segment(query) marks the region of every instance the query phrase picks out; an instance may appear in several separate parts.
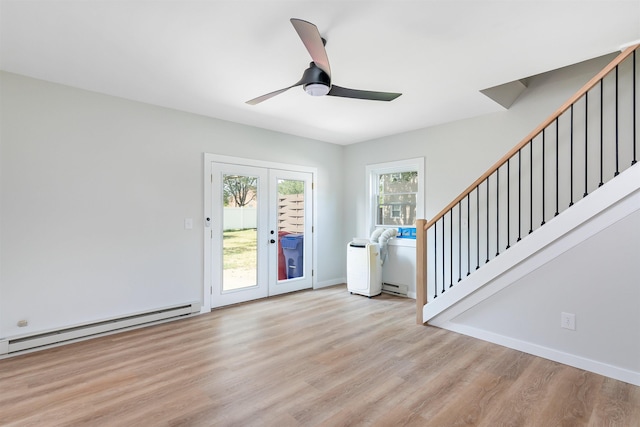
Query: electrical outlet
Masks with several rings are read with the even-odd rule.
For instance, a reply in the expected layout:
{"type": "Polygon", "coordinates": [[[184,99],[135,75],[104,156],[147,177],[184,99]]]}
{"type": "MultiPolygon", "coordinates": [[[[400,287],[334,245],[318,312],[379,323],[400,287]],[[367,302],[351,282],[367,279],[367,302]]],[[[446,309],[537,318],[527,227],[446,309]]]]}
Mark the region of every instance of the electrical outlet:
{"type": "Polygon", "coordinates": [[[191,218],[185,218],[184,223],[184,228],[187,229],[193,229],[193,219],[191,218]]]}
{"type": "Polygon", "coordinates": [[[561,327],[567,329],[571,330],[575,330],[576,328],[576,323],[575,314],[562,312],[561,315],[561,327]]]}
{"type": "Polygon", "coordinates": [[[24,327],[28,326],[28,320],[25,319],[17,321],[17,326],[20,327],[24,327]]]}

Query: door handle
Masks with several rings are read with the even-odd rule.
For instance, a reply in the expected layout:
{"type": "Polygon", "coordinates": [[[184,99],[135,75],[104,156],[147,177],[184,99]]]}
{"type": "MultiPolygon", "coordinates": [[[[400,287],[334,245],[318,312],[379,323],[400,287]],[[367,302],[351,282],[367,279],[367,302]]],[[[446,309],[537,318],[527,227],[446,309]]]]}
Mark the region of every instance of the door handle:
{"type": "Polygon", "coordinates": [[[274,244],[276,241],[273,239],[271,239],[270,242],[272,244],[274,244]]]}

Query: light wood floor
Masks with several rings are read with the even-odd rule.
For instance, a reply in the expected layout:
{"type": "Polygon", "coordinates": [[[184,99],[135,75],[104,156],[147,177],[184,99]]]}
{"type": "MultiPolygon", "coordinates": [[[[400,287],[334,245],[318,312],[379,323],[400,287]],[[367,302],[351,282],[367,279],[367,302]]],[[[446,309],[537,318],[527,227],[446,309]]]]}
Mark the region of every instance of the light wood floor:
{"type": "Polygon", "coordinates": [[[386,295],[371,299],[349,294],[343,286],[313,291],[307,291],[217,310],[205,315],[4,360],[0,360],[0,425],[77,426],[400,426],[640,426],[640,388],[444,330],[414,324],[414,301],[386,295]]]}

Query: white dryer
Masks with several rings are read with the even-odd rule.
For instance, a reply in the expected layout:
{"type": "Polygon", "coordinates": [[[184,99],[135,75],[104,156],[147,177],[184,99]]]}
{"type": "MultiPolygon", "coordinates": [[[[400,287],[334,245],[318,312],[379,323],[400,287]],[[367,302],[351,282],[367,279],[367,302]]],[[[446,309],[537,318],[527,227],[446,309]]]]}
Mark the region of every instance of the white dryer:
{"type": "Polygon", "coordinates": [[[371,297],[381,294],[382,288],[382,278],[380,252],[379,244],[355,240],[348,244],[347,251],[347,287],[349,292],[371,297]]]}

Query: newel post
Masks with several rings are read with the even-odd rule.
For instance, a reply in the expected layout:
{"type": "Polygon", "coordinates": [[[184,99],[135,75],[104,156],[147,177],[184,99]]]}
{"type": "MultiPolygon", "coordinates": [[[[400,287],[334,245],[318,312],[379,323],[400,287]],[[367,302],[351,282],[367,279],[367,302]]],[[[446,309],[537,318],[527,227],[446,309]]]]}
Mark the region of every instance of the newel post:
{"type": "Polygon", "coordinates": [[[420,325],[424,324],[423,317],[423,307],[427,302],[427,236],[425,228],[427,221],[423,219],[418,219],[416,222],[416,323],[420,325]]]}

